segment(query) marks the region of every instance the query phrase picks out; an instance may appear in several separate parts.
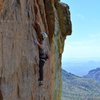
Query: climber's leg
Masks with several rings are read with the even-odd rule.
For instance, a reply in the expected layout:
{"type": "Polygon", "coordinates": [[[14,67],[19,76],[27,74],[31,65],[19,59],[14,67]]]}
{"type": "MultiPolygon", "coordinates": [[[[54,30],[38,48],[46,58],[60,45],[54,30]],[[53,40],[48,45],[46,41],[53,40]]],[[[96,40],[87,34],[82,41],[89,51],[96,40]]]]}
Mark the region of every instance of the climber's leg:
{"type": "Polygon", "coordinates": [[[39,62],[39,81],[43,81],[43,67],[45,62],[41,60],[39,62]]]}

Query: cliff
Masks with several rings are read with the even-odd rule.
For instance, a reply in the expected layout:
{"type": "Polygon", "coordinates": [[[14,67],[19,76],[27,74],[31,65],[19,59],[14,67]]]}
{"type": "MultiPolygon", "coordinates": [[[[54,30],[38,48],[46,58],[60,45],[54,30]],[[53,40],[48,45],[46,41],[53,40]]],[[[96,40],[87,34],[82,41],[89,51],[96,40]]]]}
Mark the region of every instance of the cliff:
{"type": "Polygon", "coordinates": [[[0,0],[0,100],[60,100],[61,98],[61,83],[62,85],[61,78],[61,61],[64,45],[64,41],[66,37],[66,36],[71,34],[71,25],[69,8],[67,4],[60,3],[60,1],[58,0],[0,0]],[[46,47],[49,51],[49,56],[50,54],[49,60],[47,60],[44,66],[44,81],[43,86],[40,87],[38,84],[39,70],[39,49],[37,45],[32,41],[37,40],[39,40],[40,36],[40,32],[44,32],[48,33],[48,38],[46,41],[46,47]]]}

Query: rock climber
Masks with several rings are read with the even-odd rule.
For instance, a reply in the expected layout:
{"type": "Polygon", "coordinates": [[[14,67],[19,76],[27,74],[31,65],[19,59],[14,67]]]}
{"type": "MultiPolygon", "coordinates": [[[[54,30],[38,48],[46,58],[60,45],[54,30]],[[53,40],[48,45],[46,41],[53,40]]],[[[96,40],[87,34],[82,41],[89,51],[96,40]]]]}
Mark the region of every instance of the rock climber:
{"type": "Polygon", "coordinates": [[[49,57],[49,55],[46,49],[46,45],[45,42],[47,41],[45,41],[48,36],[47,35],[45,32],[42,32],[41,35],[41,39],[40,43],[37,41],[34,42],[38,45],[39,49],[39,77],[38,82],[39,80],[39,85],[43,85],[43,68],[46,61],[49,57]]]}

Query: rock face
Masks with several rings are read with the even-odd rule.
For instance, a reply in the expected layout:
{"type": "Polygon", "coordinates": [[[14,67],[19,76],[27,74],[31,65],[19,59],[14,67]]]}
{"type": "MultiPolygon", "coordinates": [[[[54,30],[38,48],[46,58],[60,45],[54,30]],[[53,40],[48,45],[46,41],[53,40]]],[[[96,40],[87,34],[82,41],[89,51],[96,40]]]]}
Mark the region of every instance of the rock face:
{"type": "Polygon", "coordinates": [[[64,41],[66,37],[66,36],[71,34],[71,25],[69,8],[67,4],[63,4],[58,1],[60,0],[0,0],[0,100],[60,100],[61,98],[61,67],[61,59],[64,45],[64,41]],[[40,32],[47,32],[48,34],[48,38],[46,41],[46,47],[49,51],[50,56],[49,60],[47,60],[44,66],[44,81],[43,86],[40,87],[38,84],[39,72],[39,49],[37,45],[32,41],[41,39],[40,38],[40,32]]]}

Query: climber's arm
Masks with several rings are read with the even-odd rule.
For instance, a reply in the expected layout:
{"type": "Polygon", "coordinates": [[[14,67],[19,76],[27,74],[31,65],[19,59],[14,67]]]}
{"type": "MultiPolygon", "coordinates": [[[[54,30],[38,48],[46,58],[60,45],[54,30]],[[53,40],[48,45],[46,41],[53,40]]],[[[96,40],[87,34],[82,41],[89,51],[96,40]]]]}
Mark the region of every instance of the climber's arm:
{"type": "Polygon", "coordinates": [[[42,48],[42,45],[36,40],[33,42],[39,46],[39,48],[42,48]]]}
{"type": "Polygon", "coordinates": [[[42,48],[42,46],[37,40],[37,46],[38,44],[39,48],[42,48]]]}

